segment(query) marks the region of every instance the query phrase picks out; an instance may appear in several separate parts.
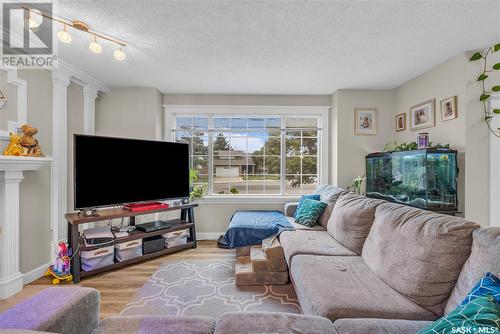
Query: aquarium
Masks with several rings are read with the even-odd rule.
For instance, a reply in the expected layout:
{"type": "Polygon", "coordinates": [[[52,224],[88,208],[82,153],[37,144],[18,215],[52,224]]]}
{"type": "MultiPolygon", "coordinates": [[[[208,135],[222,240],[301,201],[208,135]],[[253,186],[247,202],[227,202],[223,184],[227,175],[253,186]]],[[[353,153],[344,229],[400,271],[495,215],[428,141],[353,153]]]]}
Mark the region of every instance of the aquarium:
{"type": "Polygon", "coordinates": [[[457,157],[457,151],[446,149],[422,149],[410,151],[382,153],[374,153],[366,156],[366,191],[368,197],[377,198],[430,210],[437,211],[456,212],[458,207],[457,192],[457,178],[458,174],[457,157]]]}

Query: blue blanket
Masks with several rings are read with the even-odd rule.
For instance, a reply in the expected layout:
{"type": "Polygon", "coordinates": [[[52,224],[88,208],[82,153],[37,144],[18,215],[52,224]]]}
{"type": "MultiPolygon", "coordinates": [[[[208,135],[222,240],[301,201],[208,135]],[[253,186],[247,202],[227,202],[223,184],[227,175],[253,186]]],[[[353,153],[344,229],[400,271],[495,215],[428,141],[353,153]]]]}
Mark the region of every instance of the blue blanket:
{"type": "Polygon", "coordinates": [[[292,225],[282,213],[278,211],[236,211],[231,218],[228,231],[225,233],[224,238],[230,248],[240,247],[258,244],[263,240],[267,238],[280,233],[284,230],[293,229],[292,225]]]}

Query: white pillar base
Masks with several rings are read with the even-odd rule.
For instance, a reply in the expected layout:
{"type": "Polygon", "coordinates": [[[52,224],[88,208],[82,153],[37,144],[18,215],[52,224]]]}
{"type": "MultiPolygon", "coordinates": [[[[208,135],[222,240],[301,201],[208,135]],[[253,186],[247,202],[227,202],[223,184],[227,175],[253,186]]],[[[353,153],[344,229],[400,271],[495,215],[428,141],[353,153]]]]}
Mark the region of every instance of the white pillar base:
{"type": "Polygon", "coordinates": [[[20,271],[8,277],[6,277],[0,280],[0,299],[6,299],[17,293],[21,291],[23,287],[23,276],[20,271]]]}

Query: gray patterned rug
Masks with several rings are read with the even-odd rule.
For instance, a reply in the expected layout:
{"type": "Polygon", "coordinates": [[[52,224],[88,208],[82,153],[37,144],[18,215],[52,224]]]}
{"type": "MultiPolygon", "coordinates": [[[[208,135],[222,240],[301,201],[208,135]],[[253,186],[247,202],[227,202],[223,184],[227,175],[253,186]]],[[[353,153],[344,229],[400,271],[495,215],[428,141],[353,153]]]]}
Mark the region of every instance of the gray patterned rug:
{"type": "Polygon", "coordinates": [[[204,261],[192,261],[177,261],[164,263],[141,288],[133,299],[120,314],[123,315],[195,315],[217,317],[227,312],[260,311],[266,311],[296,313],[301,313],[300,307],[292,285],[277,285],[238,287],[234,285],[234,260],[222,262],[204,261]]]}

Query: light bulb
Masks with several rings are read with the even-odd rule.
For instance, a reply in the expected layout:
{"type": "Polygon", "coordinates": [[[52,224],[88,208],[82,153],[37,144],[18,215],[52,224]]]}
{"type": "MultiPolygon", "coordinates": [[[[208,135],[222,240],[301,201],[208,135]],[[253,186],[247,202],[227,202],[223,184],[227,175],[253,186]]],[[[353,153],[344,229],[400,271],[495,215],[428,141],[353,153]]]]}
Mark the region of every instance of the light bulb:
{"type": "Polygon", "coordinates": [[[89,47],[90,51],[97,54],[102,53],[102,46],[97,42],[96,37],[94,34],[94,41],[89,44],[89,47]]]}
{"type": "Polygon", "coordinates": [[[114,58],[119,61],[123,61],[126,57],[126,56],[123,50],[122,49],[122,48],[115,50],[114,53],[114,58]]]}
{"type": "Polygon", "coordinates": [[[42,24],[43,18],[40,11],[36,9],[30,9],[28,12],[28,21],[29,29],[36,29],[42,24]]]}
{"type": "Polygon", "coordinates": [[[64,29],[59,31],[57,34],[59,40],[64,43],[69,43],[72,41],[72,37],[71,36],[66,30],[66,25],[64,25],[64,29]]]}

